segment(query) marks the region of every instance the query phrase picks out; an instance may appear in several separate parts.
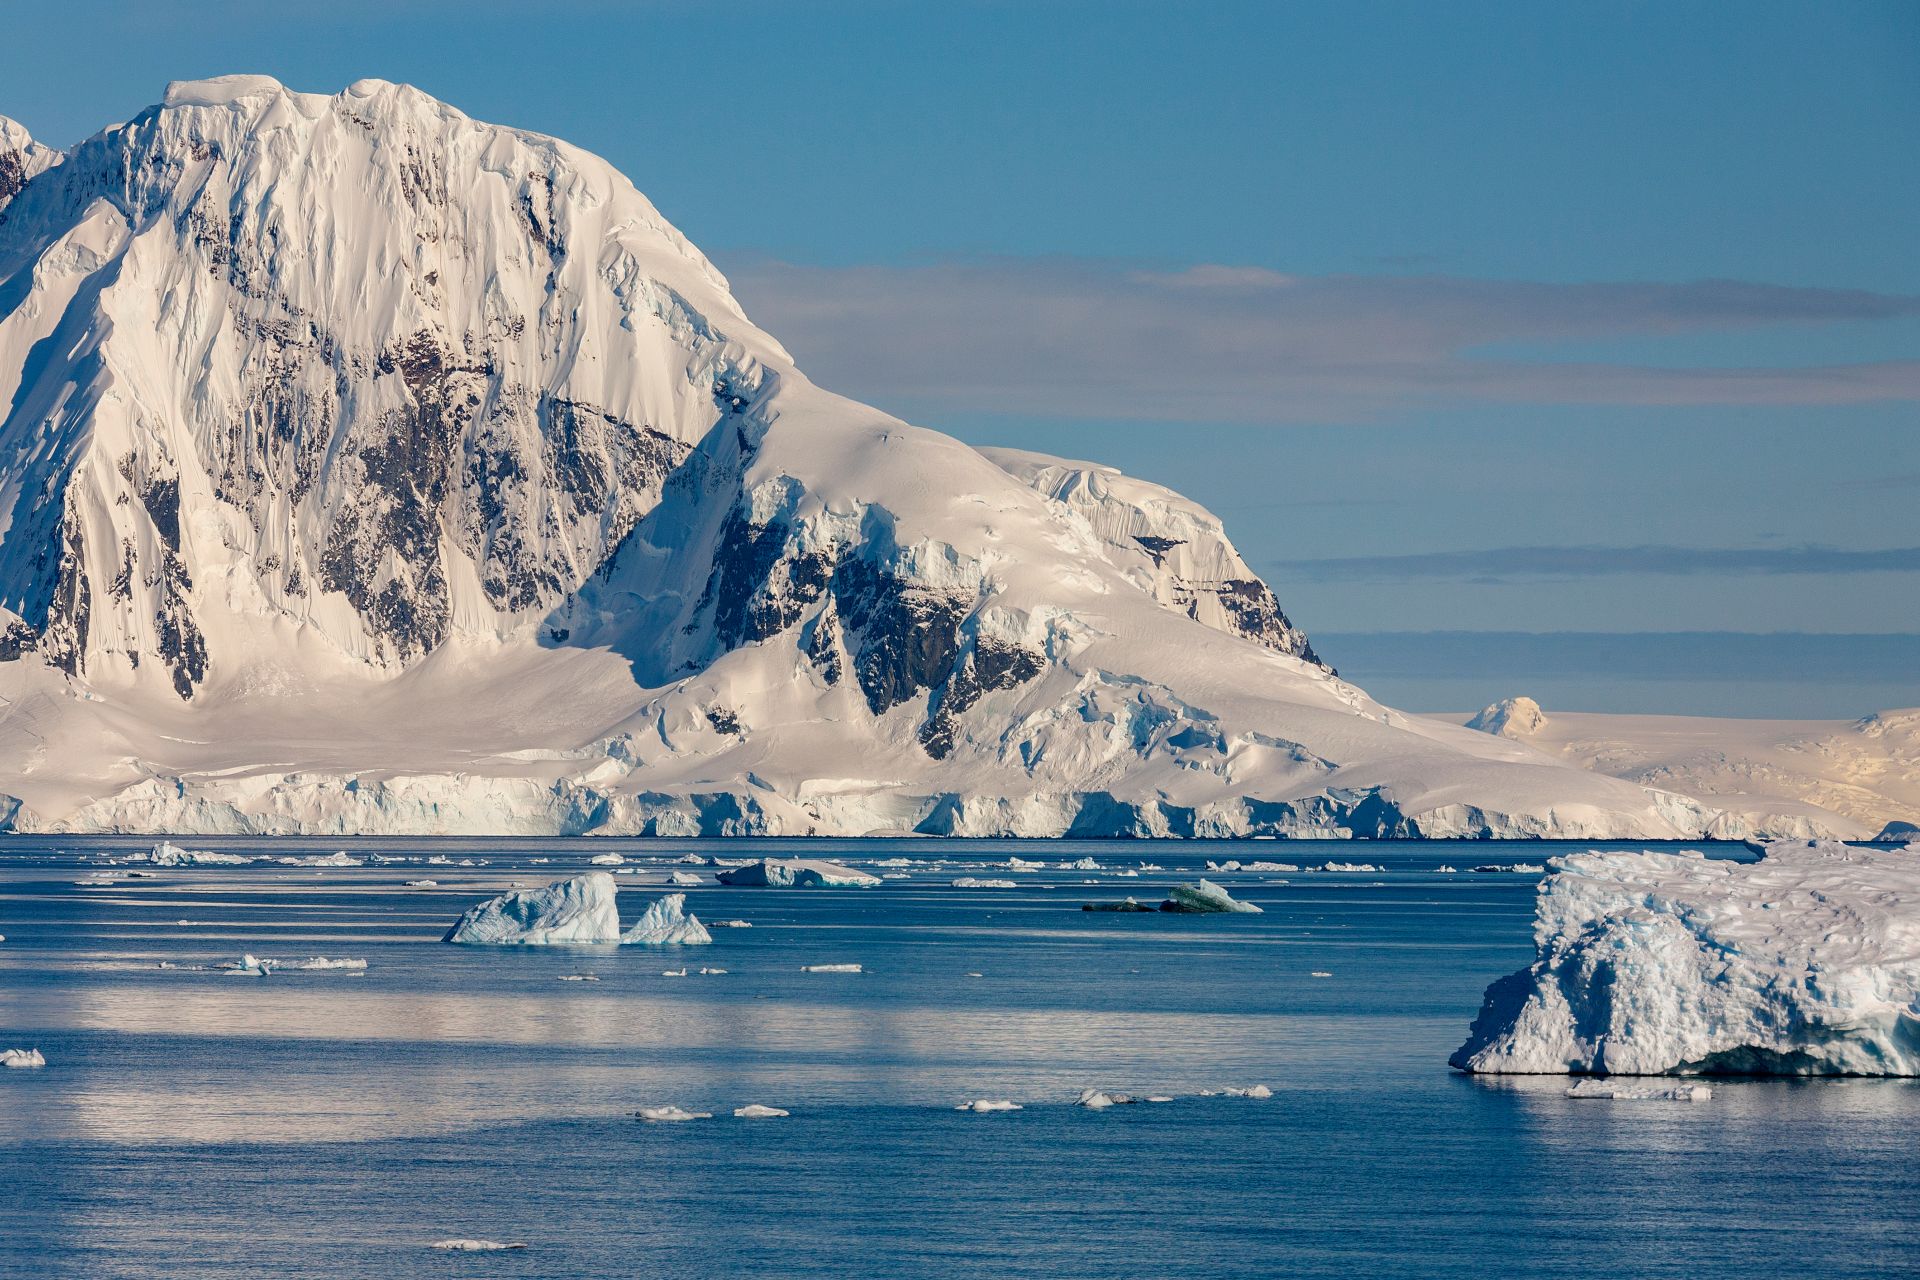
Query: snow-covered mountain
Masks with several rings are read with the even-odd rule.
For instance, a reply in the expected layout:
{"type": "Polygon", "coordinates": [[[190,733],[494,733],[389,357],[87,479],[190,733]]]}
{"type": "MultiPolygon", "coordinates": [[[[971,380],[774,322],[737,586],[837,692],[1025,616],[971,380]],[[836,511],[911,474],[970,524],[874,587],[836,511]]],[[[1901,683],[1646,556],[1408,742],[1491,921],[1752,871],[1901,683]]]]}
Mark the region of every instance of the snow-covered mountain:
{"type": "Polygon", "coordinates": [[[294,93],[260,76],[171,85],[163,103],[60,154],[0,122],[0,406],[0,785],[13,828],[324,831],[1569,835],[1639,837],[1749,834],[1770,821],[1585,771],[1522,744],[1384,709],[1325,666],[1208,512],[1174,493],[1097,465],[969,446],[816,388],[735,303],[722,276],[620,173],[564,142],[477,122],[409,87],[365,80],[332,97],[294,93]]]}

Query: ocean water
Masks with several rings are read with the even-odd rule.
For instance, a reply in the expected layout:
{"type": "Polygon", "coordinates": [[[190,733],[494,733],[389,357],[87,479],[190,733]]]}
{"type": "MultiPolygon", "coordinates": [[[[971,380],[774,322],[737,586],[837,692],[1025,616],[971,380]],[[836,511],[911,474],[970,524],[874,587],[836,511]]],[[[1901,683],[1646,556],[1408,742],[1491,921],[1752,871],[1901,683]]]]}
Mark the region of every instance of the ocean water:
{"type": "Polygon", "coordinates": [[[1920,1272],[1920,1084],[1900,1081],[1719,1081],[1708,1104],[1567,1100],[1562,1079],[1465,1077],[1446,1068],[1489,981],[1528,962],[1534,875],[1463,869],[1551,856],[1548,845],[1246,843],[194,840],[193,847],[286,857],[348,851],[409,861],[350,868],[184,868],[100,887],[76,885],[143,841],[68,838],[0,844],[0,1047],[40,1047],[47,1069],[0,1072],[0,1274],[73,1277],[1301,1277],[1890,1276],[1920,1272]],[[907,877],[870,890],[687,889],[702,920],[745,919],[706,948],[471,949],[437,943],[462,908],[510,886],[572,875],[606,851],[627,854],[640,874],[620,877],[623,921],[665,889],[666,859],[687,855],[913,858],[907,877]],[[1382,872],[1210,874],[1265,914],[1206,917],[1083,913],[1079,903],[1133,895],[1151,903],[1210,860],[1371,861],[1382,872]],[[242,955],[364,957],[367,970],[228,976],[215,966],[242,955]],[[1087,1086],[1176,1098],[1094,1113],[1068,1104],[1087,1086]],[[451,1255],[428,1247],[450,1236],[526,1242],[525,1251],[451,1255]],[[630,1113],[657,1103],[716,1113],[710,1121],[648,1125],[630,1113]],[[741,1121],[730,1111],[753,1101],[791,1109],[789,1119],[741,1121]],[[964,1114],[953,1107],[972,1098],[1015,1100],[1019,1112],[964,1114]],[[1011,876],[1018,889],[957,890],[964,874],[1011,876]],[[1274,1090],[1265,1101],[1198,1094],[1258,1082],[1274,1090]],[[1010,856],[1046,861],[1039,873],[985,870],[1010,856]],[[827,963],[860,963],[859,974],[802,972],[827,963]],[[1058,869],[1088,855],[1104,870],[1058,869]]]}

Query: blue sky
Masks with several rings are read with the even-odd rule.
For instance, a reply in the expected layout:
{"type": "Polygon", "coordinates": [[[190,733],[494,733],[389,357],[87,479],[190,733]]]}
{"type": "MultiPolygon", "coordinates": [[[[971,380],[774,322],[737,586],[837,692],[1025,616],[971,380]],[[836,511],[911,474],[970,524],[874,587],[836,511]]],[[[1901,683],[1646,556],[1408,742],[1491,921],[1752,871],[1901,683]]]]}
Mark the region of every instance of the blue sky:
{"type": "MultiPolygon", "coordinates": [[[[1909,3],[1046,3],[547,3],[337,0],[322,4],[78,2],[8,6],[0,107],[47,141],[66,144],[157,99],[165,80],[253,70],[317,91],[370,75],[414,83],[478,116],[555,133],[610,157],[730,274],[743,301],[821,382],[969,439],[1098,458],[1176,486],[1213,507],[1309,631],[1920,633],[1920,258],[1911,224],[1920,193],[1920,6],[1909,3]]],[[[1843,671],[1785,698],[1775,682],[1715,693],[1712,710],[1843,715],[1872,711],[1843,671]]],[[[1570,694],[1599,709],[1691,709],[1684,690],[1649,694],[1602,672],[1570,694]]],[[[1439,672],[1397,695],[1415,705],[1466,694],[1439,672]]],[[[1881,681],[1870,696],[1920,703],[1920,674],[1905,694],[1881,681]]]]}

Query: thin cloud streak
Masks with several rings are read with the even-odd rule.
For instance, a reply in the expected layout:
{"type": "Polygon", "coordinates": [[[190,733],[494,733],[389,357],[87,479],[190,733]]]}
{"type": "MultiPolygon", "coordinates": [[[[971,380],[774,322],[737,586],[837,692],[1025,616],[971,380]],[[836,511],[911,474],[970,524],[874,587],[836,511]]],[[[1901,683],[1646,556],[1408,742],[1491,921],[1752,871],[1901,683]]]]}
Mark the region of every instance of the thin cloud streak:
{"type": "Polygon", "coordinates": [[[816,381],[859,397],[927,412],[973,412],[1182,421],[1312,422],[1364,420],[1411,409],[1464,404],[1824,405],[1920,399],[1920,358],[1854,364],[1740,368],[1678,367],[1481,357],[1474,353],[1503,344],[1553,344],[1894,320],[1920,315],[1920,297],[1727,281],[1557,284],[1422,276],[1295,276],[1262,268],[1204,264],[1173,272],[1085,261],[987,259],[916,266],[812,267],[765,261],[734,270],[735,290],[756,318],[784,341],[816,381]]]}
{"type": "Polygon", "coordinates": [[[1467,551],[1283,561],[1264,566],[1274,581],[1343,582],[1357,580],[1453,579],[1476,582],[1504,582],[1520,579],[1563,579],[1629,575],[1682,576],[1705,575],[1727,576],[1807,574],[1830,575],[1920,571],[1920,547],[1873,550],[1849,550],[1815,546],[1776,548],[1696,548],[1661,545],[1627,547],[1575,546],[1509,547],[1467,551]]]}

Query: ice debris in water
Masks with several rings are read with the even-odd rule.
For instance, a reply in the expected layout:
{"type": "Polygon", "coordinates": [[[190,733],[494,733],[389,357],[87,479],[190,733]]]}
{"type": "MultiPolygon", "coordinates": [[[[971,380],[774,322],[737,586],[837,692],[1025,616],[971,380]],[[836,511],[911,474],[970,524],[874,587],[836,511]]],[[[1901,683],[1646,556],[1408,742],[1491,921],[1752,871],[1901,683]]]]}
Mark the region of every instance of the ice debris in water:
{"type": "Polygon", "coordinates": [[[745,920],[732,919],[714,921],[712,927],[731,928],[752,928],[751,923],[745,920]]]}
{"type": "Polygon", "coordinates": [[[486,1252],[516,1250],[522,1250],[528,1247],[524,1242],[501,1242],[478,1239],[457,1238],[433,1242],[429,1247],[436,1250],[459,1252],[486,1252]]]}
{"type": "Polygon", "coordinates": [[[1008,879],[984,879],[969,876],[954,879],[951,883],[951,887],[963,889],[1009,889],[1019,887],[1016,881],[1008,879]]]}
{"type": "Polygon", "coordinates": [[[1119,902],[1087,903],[1082,905],[1081,910],[1092,912],[1118,912],[1122,913],[1141,912],[1154,912],[1156,908],[1142,904],[1131,896],[1119,902]]]}
{"type": "Polygon", "coordinates": [[[790,859],[759,859],[718,871],[715,876],[722,884],[751,887],[868,887],[881,883],[880,877],[844,865],[818,860],[790,859]]]}
{"type": "Polygon", "coordinates": [[[1638,1101],[1651,1100],[1694,1102],[1710,1101],[1713,1090],[1705,1085],[1687,1085],[1665,1088],[1628,1085],[1601,1079],[1586,1079],[1564,1090],[1568,1098],[1583,1099],[1630,1100],[1638,1101]]]}
{"type": "Polygon", "coordinates": [[[1467,1071],[1630,1076],[1681,1073],[1920,1076],[1920,862],[1911,853],[1826,842],[1782,841],[1766,844],[1758,862],[1742,863],[1692,852],[1585,852],[1557,858],[1536,893],[1535,962],[1491,985],[1465,1044],[1449,1060],[1467,1071]]]}
{"type": "Polygon", "coordinates": [[[1247,1087],[1226,1087],[1216,1090],[1201,1090],[1199,1097],[1225,1097],[1251,1099],[1270,1099],[1273,1095],[1271,1089],[1262,1083],[1247,1087]]]}
{"type": "Polygon", "coordinates": [[[1105,1091],[1093,1088],[1088,1088],[1082,1091],[1074,1105],[1088,1109],[1101,1110],[1118,1105],[1128,1105],[1137,1103],[1142,1100],[1131,1095],[1115,1091],[1105,1091]]]}
{"type": "Polygon", "coordinates": [[[756,1103],[747,1105],[733,1110],[733,1116],[740,1118],[758,1119],[763,1118],[784,1118],[790,1115],[789,1111],[756,1103]]]}
{"type": "Polygon", "coordinates": [[[1329,978],[1334,975],[1329,971],[1319,970],[1312,970],[1310,976],[1314,978],[1329,978]]]}
{"type": "Polygon", "coordinates": [[[674,871],[668,875],[668,882],[676,886],[687,887],[701,886],[707,883],[704,878],[696,874],[682,871],[674,871]]]}
{"type": "Polygon", "coordinates": [[[595,982],[602,981],[597,974],[569,974],[559,976],[557,980],[571,982],[595,982]]]}
{"type": "Polygon", "coordinates": [[[1262,909],[1255,905],[1234,899],[1223,888],[1203,879],[1193,884],[1177,886],[1170,891],[1168,899],[1161,904],[1160,911],[1179,913],[1261,913],[1262,909]]]}
{"type": "Polygon", "coordinates": [[[981,1113],[1017,1111],[1024,1109],[1021,1105],[1008,1100],[1000,1100],[978,1099],[961,1104],[954,1109],[958,1111],[981,1113]]]}
{"type": "Polygon", "coordinates": [[[242,855],[190,850],[165,841],[153,847],[145,859],[155,865],[168,866],[227,865],[242,865],[251,863],[259,859],[242,855]]]}
{"type": "Polygon", "coordinates": [[[1309,871],[1317,870],[1332,873],[1381,873],[1385,868],[1369,863],[1339,862],[1330,860],[1318,868],[1305,868],[1309,871]]]}
{"type": "Polygon", "coordinates": [[[618,853],[604,853],[590,858],[590,864],[600,866],[622,866],[626,861],[625,857],[618,853]]]}
{"type": "Polygon", "coordinates": [[[365,958],[330,958],[317,956],[296,961],[286,962],[282,967],[292,970],[331,970],[364,971],[368,966],[365,958]]]}
{"type": "Polygon", "coordinates": [[[12,1048],[0,1051],[0,1068],[17,1069],[39,1068],[46,1066],[46,1061],[42,1053],[37,1049],[12,1048]]]}
{"type": "Polygon", "coordinates": [[[619,939],[625,944],[658,945],[703,945],[712,943],[712,937],[696,916],[685,910],[685,894],[668,894],[650,904],[637,923],[619,939]]]}
{"type": "Polygon", "coordinates": [[[863,969],[861,964],[853,963],[831,963],[802,966],[802,972],[819,973],[862,973],[863,969]]]}
{"type": "Polygon", "coordinates": [[[1091,857],[1083,857],[1077,860],[1060,862],[1056,865],[1056,869],[1066,871],[1089,871],[1102,869],[1100,864],[1091,857]]]}
{"type": "Polygon", "coordinates": [[[438,887],[437,882],[431,879],[417,879],[404,882],[404,887],[415,888],[431,888],[438,887]]]}
{"type": "Polygon", "coordinates": [[[712,1113],[689,1111],[673,1105],[643,1106],[634,1113],[637,1118],[650,1123],[681,1122],[712,1118],[712,1113]]]}
{"type": "Polygon", "coordinates": [[[276,960],[258,958],[246,953],[240,961],[225,962],[221,967],[230,976],[245,976],[258,977],[265,976],[279,966],[276,960]]]}
{"type": "Polygon", "coordinates": [[[1435,868],[1436,874],[1457,874],[1457,868],[1447,864],[1442,864],[1435,868]]]}

